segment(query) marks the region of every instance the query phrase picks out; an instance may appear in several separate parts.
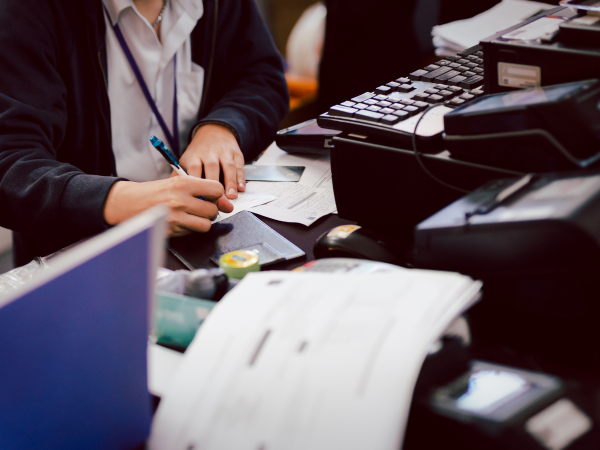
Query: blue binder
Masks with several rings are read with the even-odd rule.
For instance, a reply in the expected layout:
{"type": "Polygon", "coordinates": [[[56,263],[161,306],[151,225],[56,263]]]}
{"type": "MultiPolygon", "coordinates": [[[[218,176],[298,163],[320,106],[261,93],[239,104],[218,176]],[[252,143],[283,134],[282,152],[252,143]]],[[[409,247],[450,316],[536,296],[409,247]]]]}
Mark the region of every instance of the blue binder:
{"type": "Polygon", "coordinates": [[[60,255],[52,264],[53,270],[46,271],[28,287],[9,298],[0,297],[0,448],[5,449],[96,449],[132,448],[144,442],[149,433],[151,417],[150,399],[147,388],[147,364],[146,357],[149,323],[148,307],[152,297],[158,255],[164,248],[164,210],[160,208],[139,216],[60,255]]]}

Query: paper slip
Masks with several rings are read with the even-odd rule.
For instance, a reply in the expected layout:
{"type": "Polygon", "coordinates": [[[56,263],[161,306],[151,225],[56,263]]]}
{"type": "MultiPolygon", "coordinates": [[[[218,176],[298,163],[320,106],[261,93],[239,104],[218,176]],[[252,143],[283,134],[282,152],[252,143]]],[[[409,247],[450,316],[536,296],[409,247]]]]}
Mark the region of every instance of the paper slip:
{"type": "Polygon", "coordinates": [[[224,213],[220,212],[217,218],[211,223],[215,224],[225,219],[242,211],[251,209],[252,208],[275,200],[277,197],[267,192],[255,191],[248,182],[245,192],[238,192],[238,198],[229,201],[235,206],[233,212],[229,213],[224,213]]]}
{"type": "Polygon", "coordinates": [[[213,309],[184,355],[183,363],[162,399],[154,418],[149,444],[150,450],[210,450],[233,449],[298,450],[302,449],[395,450],[401,448],[415,383],[428,350],[453,320],[478,298],[481,284],[459,274],[405,269],[388,273],[370,274],[330,274],[299,272],[266,272],[250,274],[213,309]]]}
{"type": "Polygon", "coordinates": [[[272,143],[261,157],[255,164],[260,165],[304,166],[307,167],[298,183],[303,185],[318,188],[323,187],[332,187],[331,180],[331,169],[329,156],[306,156],[292,155],[278,148],[276,144],[272,143]]]}
{"type": "Polygon", "coordinates": [[[251,182],[247,184],[253,188],[251,189],[274,195],[278,198],[267,204],[248,209],[252,212],[282,222],[300,223],[306,226],[309,226],[321,217],[331,213],[336,209],[334,194],[332,188],[313,188],[297,183],[287,183],[251,182]]]}

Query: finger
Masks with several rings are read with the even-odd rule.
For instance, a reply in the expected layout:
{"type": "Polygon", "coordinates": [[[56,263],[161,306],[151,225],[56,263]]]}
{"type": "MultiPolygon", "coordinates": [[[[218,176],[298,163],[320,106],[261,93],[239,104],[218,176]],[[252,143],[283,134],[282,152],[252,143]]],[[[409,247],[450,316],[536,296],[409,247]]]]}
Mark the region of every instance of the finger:
{"type": "Polygon", "coordinates": [[[170,219],[170,224],[172,228],[177,227],[180,229],[196,232],[204,233],[210,230],[211,225],[211,221],[209,219],[188,214],[182,211],[176,211],[171,214],[170,219]]]}
{"type": "Polygon", "coordinates": [[[229,159],[221,162],[224,176],[225,188],[227,198],[232,199],[237,198],[238,191],[237,180],[237,175],[236,166],[233,160],[229,159]]]}
{"type": "Polygon", "coordinates": [[[212,202],[216,202],[224,193],[224,189],[220,182],[216,181],[192,177],[178,177],[175,179],[171,180],[173,190],[182,194],[183,195],[196,198],[201,196],[212,202]]]}
{"type": "Polygon", "coordinates": [[[244,192],[246,188],[246,184],[244,168],[245,161],[244,160],[243,154],[239,153],[239,154],[234,155],[234,159],[236,168],[238,191],[244,192]]]}
{"type": "Polygon", "coordinates": [[[220,166],[218,160],[214,159],[204,160],[204,173],[206,179],[218,181],[220,172],[220,166]]]}
{"type": "Polygon", "coordinates": [[[182,165],[186,170],[188,174],[194,177],[201,178],[202,174],[203,163],[201,162],[203,161],[198,158],[194,158],[184,166],[182,162],[182,165]]]}
{"type": "Polygon", "coordinates": [[[217,204],[209,201],[206,201],[191,197],[187,200],[179,210],[188,214],[203,218],[209,219],[211,221],[217,218],[218,213],[218,209],[217,204]]]}
{"type": "Polygon", "coordinates": [[[224,196],[222,196],[222,197],[218,199],[216,205],[219,211],[226,213],[231,213],[234,209],[234,207],[232,203],[224,196]]]}

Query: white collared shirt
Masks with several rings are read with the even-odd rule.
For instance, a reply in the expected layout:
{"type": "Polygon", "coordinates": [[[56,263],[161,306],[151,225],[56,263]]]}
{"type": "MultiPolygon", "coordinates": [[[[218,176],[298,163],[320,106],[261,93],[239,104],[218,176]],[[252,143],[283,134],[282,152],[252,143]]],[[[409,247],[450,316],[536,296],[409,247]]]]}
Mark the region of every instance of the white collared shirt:
{"type": "MultiPolygon", "coordinates": [[[[118,24],[153,98],[171,133],[173,121],[174,77],[177,73],[178,122],[181,153],[185,150],[190,129],[196,120],[201,98],[204,78],[204,69],[191,61],[191,46],[190,35],[203,13],[202,0],[168,0],[161,24],[161,42],[148,21],[137,11],[132,0],[102,0],[114,25],[118,24]],[[174,62],[175,53],[177,57],[177,68],[175,73],[174,62]]],[[[113,152],[116,160],[117,175],[133,181],[150,181],[168,177],[173,170],[148,140],[154,134],[168,145],[168,141],[150,108],[107,17],[105,16],[107,30],[108,92],[110,103],[113,152]]]]}

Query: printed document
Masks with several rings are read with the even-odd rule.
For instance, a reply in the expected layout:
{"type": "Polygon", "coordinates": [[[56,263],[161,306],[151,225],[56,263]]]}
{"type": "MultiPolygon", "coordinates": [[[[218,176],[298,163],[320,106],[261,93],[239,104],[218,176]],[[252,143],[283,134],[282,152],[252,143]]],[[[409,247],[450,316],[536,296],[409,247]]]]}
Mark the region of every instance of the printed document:
{"type": "Polygon", "coordinates": [[[238,198],[229,201],[234,205],[234,210],[230,213],[224,213],[220,212],[217,218],[212,223],[214,224],[219,222],[242,211],[251,209],[252,208],[272,201],[276,199],[276,197],[270,193],[256,190],[248,183],[245,192],[238,192],[238,198]]]}
{"type": "Polygon", "coordinates": [[[164,395],[154,417],[149,446],[150,450],[214,450],[247,448],[257,450],[343,449],[348,450],[396,450],[401,447],[414,387],[427,351],[453,320],[478,298],[481,284],[459,274],[405,269],[377,274],[331,274],[300,272],[265,272],[249,274],[213,309],[184,355],[183,362],[164,395]]]}

